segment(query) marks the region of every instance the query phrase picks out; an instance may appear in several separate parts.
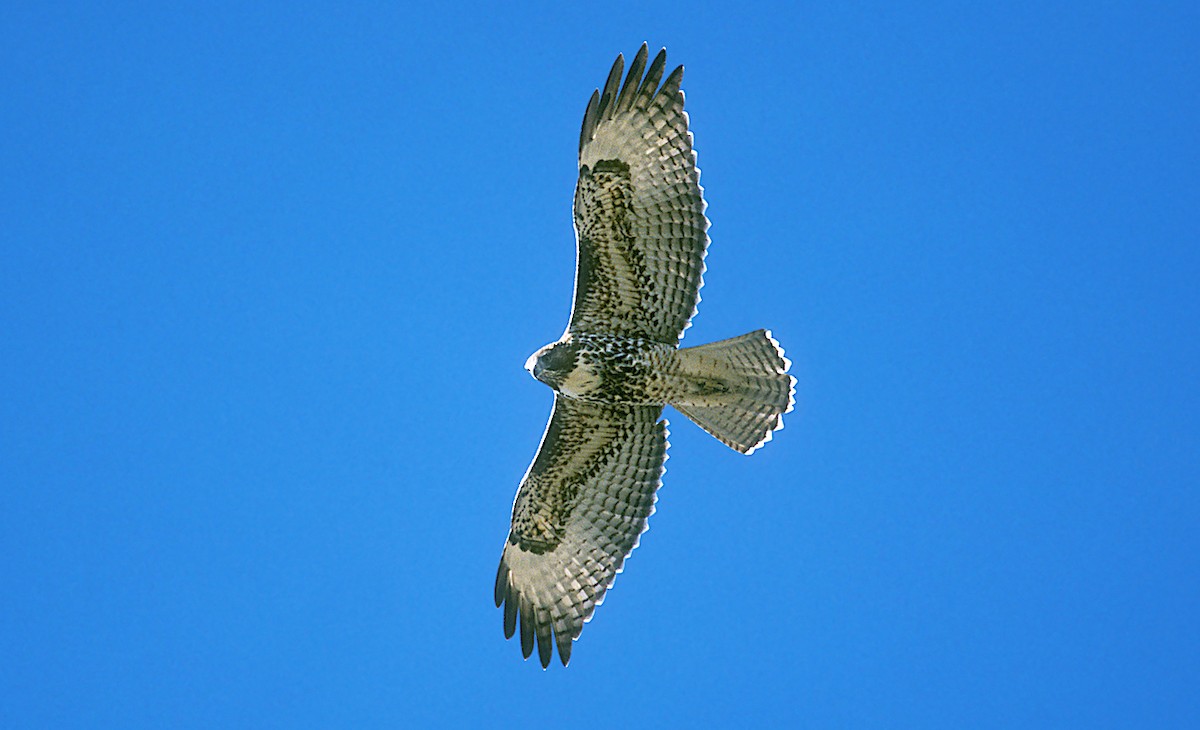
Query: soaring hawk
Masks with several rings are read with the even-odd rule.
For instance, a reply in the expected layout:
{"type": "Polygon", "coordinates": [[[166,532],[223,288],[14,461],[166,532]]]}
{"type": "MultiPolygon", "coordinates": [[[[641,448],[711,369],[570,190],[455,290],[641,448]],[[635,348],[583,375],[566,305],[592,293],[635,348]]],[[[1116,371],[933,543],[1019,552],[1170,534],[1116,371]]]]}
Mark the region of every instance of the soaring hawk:
{"type": "Polygon", "coordinates": [[[647,45],[642,44],[622,85],[623,57],[619,54],[603,88],[593,93],[584,113],[579,148],[579,173],[574,202],[577,260],[573,308],[564,336],[530,356],[525,369],[555,391],[553,411],[537,453],[518,490],[495,584],[495,605],[503,607],[505,636],[511,638],[520,623],[521,649],[527,659],[536,645],[543,668],[549,665],[555,644],[565,666],[573,645],[646,528],[661,481],[668,447],[666,421],[659,418],[668,403],[725,444],[747,455],[769,440],[793,405],[794,381],[779,345],[766,329],[695,348],[679,349],[679,341],[697,308],[708,241],[708,223],[681,89],[682,65],[664,78],[665,48],[647,68],[647,45]]]}

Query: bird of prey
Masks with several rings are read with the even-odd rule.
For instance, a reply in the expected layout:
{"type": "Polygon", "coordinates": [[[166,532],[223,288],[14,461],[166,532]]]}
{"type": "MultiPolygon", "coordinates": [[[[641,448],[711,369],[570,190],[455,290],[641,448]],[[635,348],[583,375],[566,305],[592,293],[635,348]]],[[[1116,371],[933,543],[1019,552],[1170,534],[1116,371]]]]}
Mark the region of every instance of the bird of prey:
{"type": "Polygon", "coordinates": [[[624,60],[619,54],[602,89],[593,92],[582,119],[574,207],[577,259],[573,309],[564,335],[530,356],[525,369],[555,391],[553,410],[536,456],[520,484],[495,584],[495,603],[503,608],[504,635],[511,639],[520,623],[521,649],[527,660],[536,644],[542,666],[548,667],[556,645],[563,665],[568,663],[573,645],[645,530],[661,483],[668,445],[663,406],[669,404],[728,446],[747,455],[769,440],[792,406],[795,380],[786,372],[791,365],[767,329],[699,347],[678,348],[699,301],[709,226],[681,89],[682,65],[663,78],[667,54],[662,49],[647,69],[647,46],[643,43],[621,83],[624,60]]]}

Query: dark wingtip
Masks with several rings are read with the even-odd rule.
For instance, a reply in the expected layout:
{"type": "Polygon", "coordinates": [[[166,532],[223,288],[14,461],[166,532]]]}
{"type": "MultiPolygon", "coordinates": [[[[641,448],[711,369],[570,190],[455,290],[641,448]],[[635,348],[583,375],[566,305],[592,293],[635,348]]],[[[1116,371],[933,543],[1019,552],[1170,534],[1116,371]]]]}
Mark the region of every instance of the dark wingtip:
{"type": "Polygon", "coordinates": [[[502,557],[498,567],[494,590],[494,599],[496,607],[500,607],[504,603],[507,593],[507,588],[508,568],[503,557],[502,557]]]}
{"type": "Polygon", "coordinates": [[[556,637],[560,661],[564,667],[568,666],[571,654],[573,640],[569,634],[557,634],[556,637]]]}
{"type": "Polygon", "coordinates": [[[666,50],[664,46],[657,54],[638,89],[637,96],[645,101],[653,97],[654,93],[657,89],[662,76],[666,61],[666,50]]]}
{"type": "Polygon", "coordinates": [[[584,119],[581,126],[581,130],[579,148],[581,152],[583,147],[593,137],[598,117],[598,110],[600,98],[599,89],[593,91],[585,111],[584,119]]]}
{"type": "Polygon", "coordinates": [[[593,138],[596,127],[603,120],[634,107],[644,108],[660,93],[672,93],[678,90],[683,72],[683,65],[679,66],[669,75],[665,84],[660,88],[666,61],[666,47],[661,48],[647,70],[648,43],[643,42],[629,67],[623,85],[620,78],[625,67],[623,54],[618,54],[603,87],[594,91],[586,108],[580,134],[579,151],[593,138]]]}
{"type": "Polygon", "coordinates": [[[609,115],[617,99],[621,77],[624,69],[624,55],[619,53],[611,69],[601,94],[598,117],[603,118],[609,115]]]}
{"type": "Polygon", "coordinates": [[[684,69],[684,65],[679,65],[672,71],[663,83],[659,93],[662,94],[676,93],[681,88],[684,69]]]}
{"type": "Polygon", "coordinates": [[[629,66],[625,80],[620,92],[616,105],[616,113],[624,112],[631,108],[648,58],[648,45],[644,42],[629,66]]]}
{"type": "Polygon", "coordinates": [[[529,658],[533,652],[535,637],[532,607],[524,600],[520,600],[520,623],[521,645],[523,655],[525,659],[529,658]]]}
{"type": "Polygon", "coordinates": [[[503,626],[506,640],[511,639],[514,634],[516,629],[518,612],[517,607],[517,600],[513,597],[509,597],[504,607],[503,626]]]}
{"type": "Polygon", "coordinates": [[[539,630],[538,643],[538,648],[539,658],[542,665],[543,669],[547,669],[553,656],[553,645],[549,637],[539,630]]]}

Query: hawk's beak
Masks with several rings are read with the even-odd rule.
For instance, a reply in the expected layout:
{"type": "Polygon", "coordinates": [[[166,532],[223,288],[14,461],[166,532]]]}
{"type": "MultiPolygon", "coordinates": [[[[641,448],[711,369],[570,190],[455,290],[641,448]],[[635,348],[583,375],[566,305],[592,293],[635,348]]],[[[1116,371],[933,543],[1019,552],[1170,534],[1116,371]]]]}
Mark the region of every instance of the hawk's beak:
{"type": "Polygon", "coordinates": [[[527,360],[524,367],[536,380],[542,369],[538,361],[538,353],[533,353],[527,360]]]}

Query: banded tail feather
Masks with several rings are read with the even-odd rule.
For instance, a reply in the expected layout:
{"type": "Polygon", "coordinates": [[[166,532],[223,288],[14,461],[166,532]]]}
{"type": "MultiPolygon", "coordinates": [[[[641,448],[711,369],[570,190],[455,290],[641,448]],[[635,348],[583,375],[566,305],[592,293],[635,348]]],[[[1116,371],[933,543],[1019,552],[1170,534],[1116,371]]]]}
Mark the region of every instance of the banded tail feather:
{"type": "Polygon", "coordinates": [[[696,347],[681,349],[678,353],[685,389],[670,404],[706,431],[733,449],[748,455],[771,439],[774,431],[783,427],[782,416],[793,409],[795,378],[787,373],[790,363],[769,330],[758,330],[741,336],[696,347]]]}

